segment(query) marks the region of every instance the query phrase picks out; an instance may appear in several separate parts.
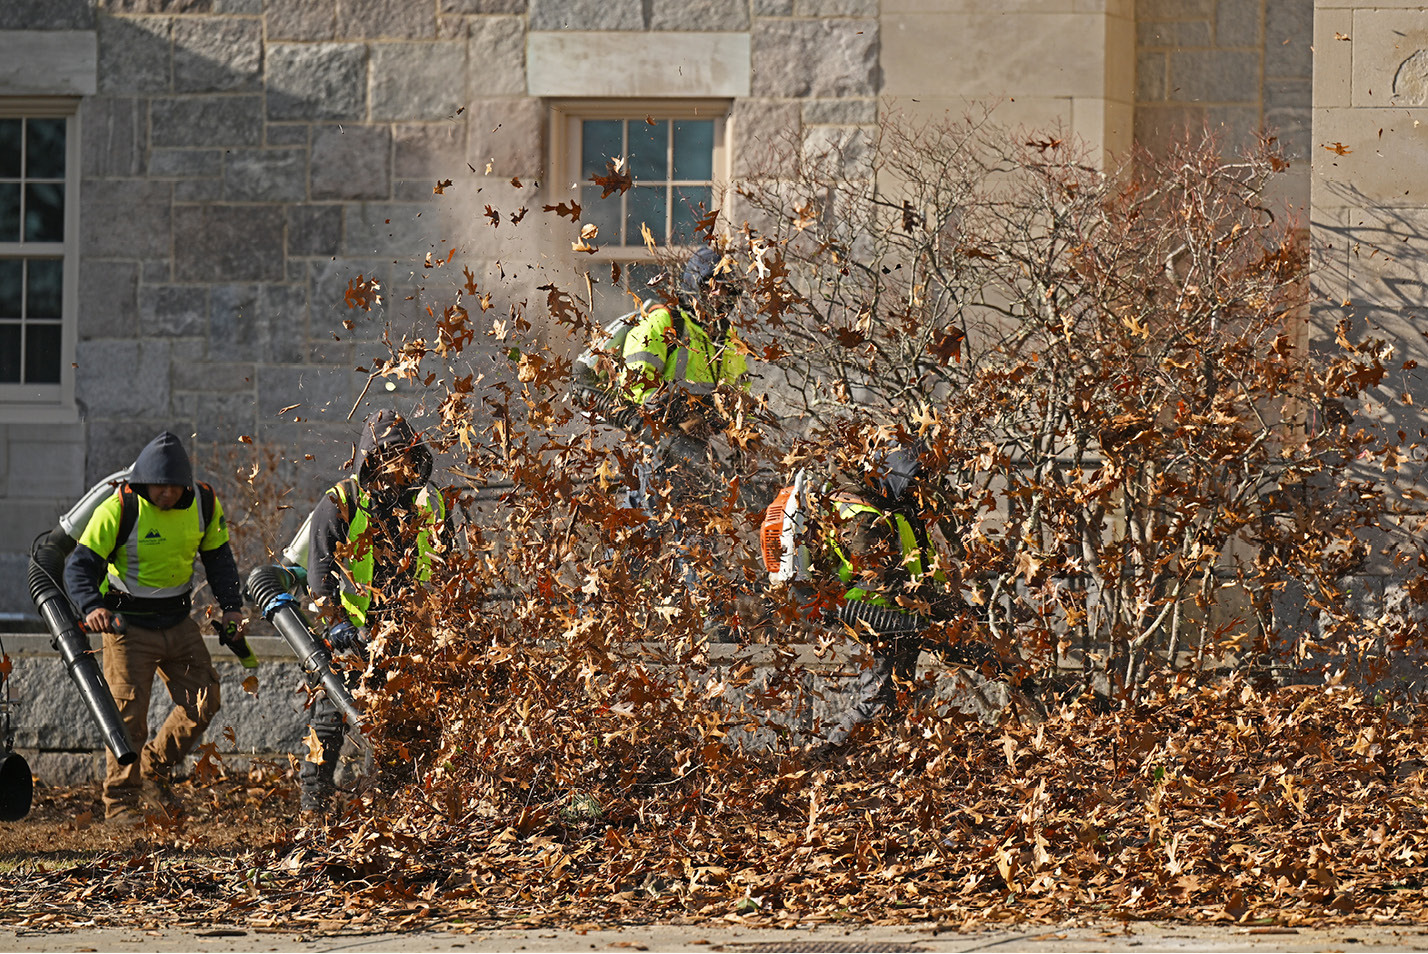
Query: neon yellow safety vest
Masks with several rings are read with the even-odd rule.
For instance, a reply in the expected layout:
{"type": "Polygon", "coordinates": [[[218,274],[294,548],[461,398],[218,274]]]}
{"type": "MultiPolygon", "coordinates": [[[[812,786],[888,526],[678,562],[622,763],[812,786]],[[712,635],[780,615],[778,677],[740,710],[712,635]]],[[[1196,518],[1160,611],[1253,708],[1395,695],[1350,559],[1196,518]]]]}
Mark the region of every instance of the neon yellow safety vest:
{"type": "MultiPolygon", "coordinates": [[[[353,547],[349,568],[350,580],[343,575],[341,598],[342,604],[352,622],[358,626],[366,625],[367,615],[372,603],[371,587],[375,571],[375,557],[370,541],[366,541],[369,525],[370,498],[366,491],[357,486],[355,501],[348,501],[347,486],[351,481],[342,481],[329,492],[335,494],[344,510],[351,512],[348,531],[348,541],[353,547]]],[[[430,580],[432,559],[432,532],[445,520],[445,503],[440,491],[428,484],[417,494],[416,505],[424,511],[423,524],[416,537],[416,559],[415,580],[430,580]]]]}
{"type": "MultiPolygon", "coordinates": [[[[114,552],[101,591],[117,590],[139,598],[155,599],[182,596],[191,590],[195,558],[200,550],[209,551],[220,547],[230,540],[220,502],[215,498],[212,519],[204,525],[199,493],[195,489],[191,505],[186,508],[163,510],[136,493],[138,508],[137,517],[125,543],[114,552]]],[[[122,519],[123,502],[120,490],[99,505],[84,530],[78,542],[98,554],[105,555],[114,551],[122,519]]]]}
{"type": "MultiPolygon", "coordinates": [[[[911,522],[900,512],[887,513],[863,500],[840,495],[833,498],[840,518],[847,520],[859,514],[869,514],[880,520],[892,520],[899,538],[903,566],[915,582],[926,576],[922,550],[911,522]]],[[[864,602],[902,612],[882,595],[859,586],[852,586],[844,593],[844,599],[864,602]]],[[[838,562],[838,576],[843,583],[851,583],[855,574],[855,566],[830,533],[828,542],[838,562]]],[[[946,581],[946,575],[940,570],[932,573],[932,579],[942,582],[946,581]]]]}
{"type": "Polygon", "coordinates": [[[683,314],[684,340],[674,340],[675,317],[666,306],[656,306],[645,313],[639,323],[628,330],[623,347],[624,367],[621,371],[619,382],[629,400],[641,404],[663,381],[678,382],[687,392],[708,394],[719,383],[747,387],[747,358],[735,331],[731,328],[724,342],[715,344],[703,327],[687,314],[683,314]]]}

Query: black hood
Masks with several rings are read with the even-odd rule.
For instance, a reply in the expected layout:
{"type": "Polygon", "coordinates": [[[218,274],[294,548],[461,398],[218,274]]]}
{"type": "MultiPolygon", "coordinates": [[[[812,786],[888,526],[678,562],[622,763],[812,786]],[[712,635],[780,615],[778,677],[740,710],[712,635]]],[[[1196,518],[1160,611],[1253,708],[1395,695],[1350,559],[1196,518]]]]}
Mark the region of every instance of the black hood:
{"type": "Polygon", "coordinates": [[[896,445],[888,449],[875,453],[870,475],[870,483],[885,504],[894,505],[901,501],[912,484],[922,476],[921,460],[923,449],[921,442],[910,445],[896,445]]]}
{"type": "Polygon", "coordinates": [[[137,457],[128,481],[131,485],[154,484],[164,484],[188,487],[193,484],[193,473],[188,454],[179,438],[171,432],[165,431],[149,442],[137,457]]]}
{"type": "Polygon", "coordinates": [[[369,464],[374,457],[384,456],[389,452],[403,451],[409,453],[417,476],[409,486],[422,486],[429,480],[433,465],[431,454],[424,444],[419,440],[410,425],[397,413],[384,409],[371,414],[364,422],[361,436],[354,456],[353,467],[358,483],[364,487],[368,485],[371,475],[369,464]]]}

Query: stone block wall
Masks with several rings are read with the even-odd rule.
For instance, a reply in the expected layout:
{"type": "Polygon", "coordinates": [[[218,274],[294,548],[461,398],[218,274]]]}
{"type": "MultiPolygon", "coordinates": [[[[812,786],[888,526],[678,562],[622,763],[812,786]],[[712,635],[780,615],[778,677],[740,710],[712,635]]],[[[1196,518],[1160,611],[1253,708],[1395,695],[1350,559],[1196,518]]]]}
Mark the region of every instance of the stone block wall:
{"type": "Polygon", "coordinates": [[[310,486],[327,481],[351,436],[347,416],[365,379],[352,369],[373,353],[383,318],[401,322],[420,312],[409,266],[442,241],[456,242],[434,203],[432,157],[448,142],[446,176],[454,175],[466,133],[457,111],[467,100],[467,68],[472,16],[438,14],[439,3],[255,0],[118,0],[99,3],[92,15],[99,39],[98,93],[83,103],[82,282],[85,291],[76,391],[86,417],[86,480],[125,462],[152,432],[167,425],[201,443],[232,444],[242,435],[314,456],[310,486]],[[343,289],[357,274],[379,277],[387,292],[375,319],[344,329],[343,289]],[[384,230],[401,234],[401,242],[382,242],[384,230]]]}
{"type": "MultiPolygon", "coordinates": [[[[1113,152],[1130,126],[1151,137],[1175,118],[1206,117],[1246,128],[1297,115],[1307,74],[1303,0],[1054,0],[993,6],[966,0],[10,0],[0,4],[0,32],[33,40],[64,35],[94,38],[91,85],[80,102],[79,279],[75,361],[77,420],[42,423],[0,407],[0,614],[30,611],[22,580],[25,547],[93,480],[126,463],[162,427],[190,438],[201,465],[219,463],[242,436],[278,451],[293,524],[349,454],[354,409],[387,321],[396,335],[413,333],[428,304],[450,299],[454,269],[423,269],[426,253],[470,267],[502,312],[546,282],[579,283],[567,236],[487,226],[480,212],[487,202],[507,212],[569,197],[568,184],[551,181],[553,105],[579,98],[717,100],[729,104],[729,177],[747,176],[785,147],[817,152],[836,143],[856,173],[860,145],[889,103],[958,112],[966,100],[1005,97],[1008,122],[1066,119],[1077,133],[1113,152]],[[382,300],[370,313],[347,310],[342,293],[358,275],[380,280],[382,300]]],[[[422,395],[406,385],[368,395],[365,403],[419,408],[422,395]]],[[[70,63],[38,63],[26,75],[65,79],[70,63]]],[[[14,69],[0,62],[0,98],[14,93],[14,69]]]]}
{"type": "MultiPolygon", "coordinates": [[[[95,91],[81,101],[80,279],[75,388],[80,420],[56,426],[0,417],[0,614],[31,611],[22,583],[25,548],[95,479],[125,464],[162,427],[191,439],[201,467],[226,458],[241,436],[279,451],[295,520],[348,456],[355,426],[347,421],[367,377],[354,369],[385,350],[378,338],[389,320],[395,334],[411,333],[428,302],[447,299],[455,283],[420,266],[427,252],[466,265],[481,279],[512,259],[537,263],[525,284],[506,285],[501,311],[546,278],[541,269],[574,271],[567,242],[541,242],[488,229],[478,212],[499,188],[502,207],[535,206],[544,198],[550,99],[592,95],[592,79],[604,78],[608,97],[725,97],[734,104],[735,127],[749,144],[806,123],[822,135],[847,135],[875,119],[879,81],[877,0],[611,3],[582,0],[15,0],[0,7],[0,30],[91,32],[98,39],[95,91]],[[584,56],[605,56],[599,67],[555,77],[549,60],[527,67],[534,36],[575,44],[584,56]],[[359,275],[380,280],[383,300],[371,313],[352,312],[341,303],[348,283],[359,275]],[[457,181],[443,196],[432,190],[441,178],[457,181]]],[[[422,396],[404,385],[391,394],[376,387],[366,403],[417,407],[422,396]]]]}
{"type": "MultiPolygon", "coordinates": [[[[1327,337],[1338,322],[1350,319],[1354,333],[1392,341],[1391,376],[1372,397],[1365,423],[1390,435],[1399,429],[1420,445],[1428,418],[1422,409],[1428,398],[1428,346],[1422,333],[1428,320],[1428,4],[1420,0],[1316,0],[1314,25],[1313,138],[1315,142],[1312,185],[1316,328],[1327,337]]],[[[1417,483],[1420,493],[1428,486],[1415,452],[1399,473],[1417,483]]],[[[1421,513],[1421,499],[1403,504],[1421,513]]]]}
{"type": "Polygon", "coordinates": [[[974,0],[881,0],[883,93],[887,107],[921,119],[963,115],[970,101],[996,104],[995,120],[1004,126],[1067,133],[1082,141],[1094,156],[1103,161],[1124,157],[1131,145],[1135,83],[1135,0],[1044,0],[991,3],[974,0]]]}
{"type": "Polygon", "coordinates": [[[1309,184],[1311,88],[1314,53],[1314,0],[1136,0],[1136,64],[1135,139],[1150,149],[1207,125],[1218,132],[1228,149],[1245,142],[1264,129],[1278,136],[1290,160],[1296,160],[1281,190],[1284,199],[1302,211],[1307,207],[1309,184]]]}
{"type": "MultiPolygon", "coordinates": [[[[48,637],[5,635],[4,645],[14,664],[9,688],[16,704],[13,716],[16,731],[15,744],[39,779],[50,785],[76,784],[104,777],[104,741],[66,672],[62,659],[50,649],[48,637]]],[[[256,673],[242,668],[234,657],[211,637],[206,640],[220,678],[221,710],[203,741],[214,743],[222,756],[263,757],[285,761],[288,752],[300,752],[306,729],[304,678],[296,659],[280,638],[253,637],[250,644],[262,661],[256,673]],[[253,673],[259,678],[255,693],[244,690],[242,683],[253,673]]],[[[155,680],[149,715],[150,735],[155,734],[173,707],[160,679],[155,680]]]]}

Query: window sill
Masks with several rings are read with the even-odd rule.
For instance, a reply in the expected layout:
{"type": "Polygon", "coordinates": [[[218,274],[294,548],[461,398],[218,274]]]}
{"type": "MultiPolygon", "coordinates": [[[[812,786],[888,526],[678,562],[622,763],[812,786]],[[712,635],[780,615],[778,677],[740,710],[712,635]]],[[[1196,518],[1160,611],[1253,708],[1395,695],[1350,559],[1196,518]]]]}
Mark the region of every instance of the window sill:
{"type": "Polygon", "coordinates": [[[612,262],[642,264],[657,264],[670,258],[682,261],[698,249],[701,245],[659,245],[656,252],[652,253],[644,246],[599,246],[594,253],[577,253],[575,262],[587,260],[600,263],[612,262]]]}
{"type": "Polygon", "coordinates": [[[78,406],[72,405],[33,405],[0,403],[0,424],[37,424],[52,425],[75,424],[80,423],[81,419],[78,406]]]}

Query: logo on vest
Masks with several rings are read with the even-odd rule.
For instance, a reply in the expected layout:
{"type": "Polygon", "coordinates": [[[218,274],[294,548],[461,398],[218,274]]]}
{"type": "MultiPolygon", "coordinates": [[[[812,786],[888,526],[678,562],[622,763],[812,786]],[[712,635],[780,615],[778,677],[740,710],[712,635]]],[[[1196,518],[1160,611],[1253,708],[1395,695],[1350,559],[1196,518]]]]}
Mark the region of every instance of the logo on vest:
{"type": "Polygon", "coordinates": [[[150,530],[144,537],[145,540],[162,540],[162,535],[156,530],[150,530]]]}

